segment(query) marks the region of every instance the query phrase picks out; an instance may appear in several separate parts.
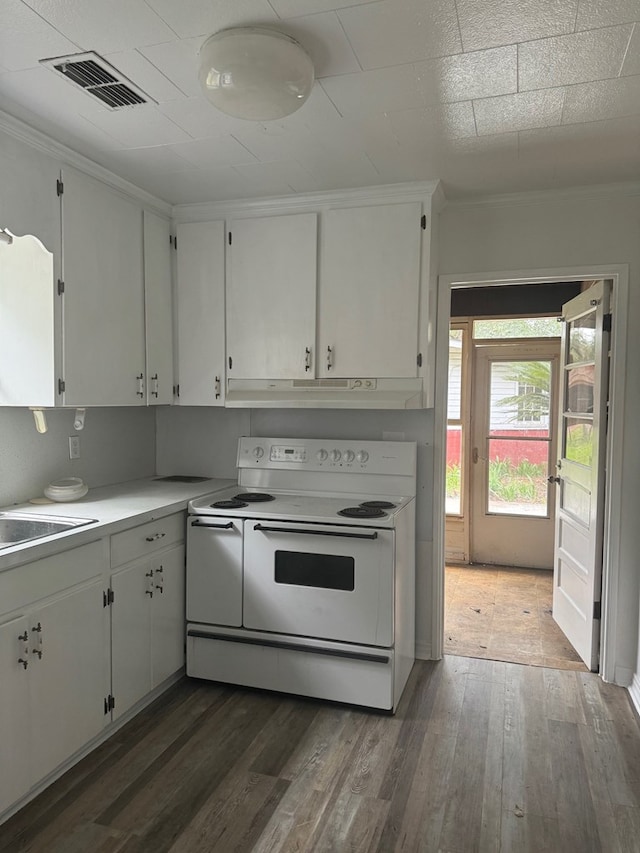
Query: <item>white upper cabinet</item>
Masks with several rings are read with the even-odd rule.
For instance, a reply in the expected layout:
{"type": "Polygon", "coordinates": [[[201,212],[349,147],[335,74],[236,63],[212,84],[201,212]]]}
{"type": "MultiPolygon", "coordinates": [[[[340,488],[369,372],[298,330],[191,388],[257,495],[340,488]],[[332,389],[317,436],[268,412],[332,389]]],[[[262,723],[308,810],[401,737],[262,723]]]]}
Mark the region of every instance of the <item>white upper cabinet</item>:
{"type": "Polygon", "coordinates": [[[417,377],[421,248],[422,228],[420,202],[327,210],[321,219],[318,340],[319,353],[317,375],[321,377],[417,377]]]}
{"type": "Polygon", "coordinates": [[[178,372],[179,393],[178,402],[182,405],[224,405],[225,375],[225,241],[225,226],[223,221],[216,222],[180,224],[177,229],[178,372]]]}
{"type": "Polygon", "coordinates": [[[139,205],[101,182],[70,169],[65,169],[62,209],[64,304],[63,373],[65,405],[144,405],[146,401],[145,376],[143,249],[142,209],[139,205]]]}
{"type": "Polygon", "coordinates": [[[149,405],[170,404],[173,400],[173,356],[172,295],[170,225],[168,220],[148,211],[144,211],[144,291],[146,358],[146,379],[147,401],[149,405]]]}
{"type": "Polygon", "coordinates": [[[230,379],[294,379],[314,376],[316,305],[317,251],[317,213],[239,219],[231,222],[229,228],[231,242],[229,256],[227,288],[227,350],[230,379]]]}

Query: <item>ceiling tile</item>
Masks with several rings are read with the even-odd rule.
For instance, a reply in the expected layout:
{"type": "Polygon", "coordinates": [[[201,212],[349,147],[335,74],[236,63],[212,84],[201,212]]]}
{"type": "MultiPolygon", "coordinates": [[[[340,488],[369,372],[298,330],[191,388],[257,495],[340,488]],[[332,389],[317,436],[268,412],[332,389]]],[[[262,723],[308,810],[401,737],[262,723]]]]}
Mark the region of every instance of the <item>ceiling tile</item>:
{"type": "Polygon", "coordinates": [[[418,136],[433,137],[444,140],[448,140],[476,136],[476,127],[472,102],[468,101],[452,104],[445,104],[433,105],[427,108],[393,112],[388,114],[388,121],[394,133],[401,139],[405,139],[411,136],[418,136]]]}
{"type": "Polygon", "coordinates": [[[640,76],[635,76],[582,84],[567,87],[562,123],[566,124],[606,119],[620,116],[640,114],[640,76]]]}
{"type": "Polygon", "coordinates": [[[246,122],[226,115],[218,110],[204,97],[187,98],[183,96],[179,99],[167,102],[158,106],[160,111],[195,139],[216,137],[231,133],[236,129],[241,129],[246,122]]]}
{"type": "Polygon", "coordinates": [[[517,92],[518,82],[517,47],[514,45],[492,49],[478,51],[416,63],[414,67],[424,92],[425,102],[454,102],[517,92]]]}
{"type": "Polygon", "coordinates": [[[70,83],[57,73],[44,66],[40,65],[34,68],[13,72],[8,72],[0,75],[0,91],[7,96],[13,98],[35,113],[65,123],[78,122],[78,114],[91,109],[107,113],[107,108],[102,109],[97,100],[70,83]]]}
{"type": "Polygon", "coordinates": [[[150,147],[191,140],[188,134],[164,115],[153,105],[148,104],[141,106],[118,111],[84,112],[84,118],[119,141],[127,148],[150,147]]]}
{"type": "Polygon", "coordinates": [[[193,166],[203,169],[249,163],[255,163],[256,159],[240,142],[231,136],[219,136],[214,139],[200,139],[182,143],[178,143],[170,146],[170,150],[193,166]]]}
{"type": "Polygon", "coordinates": [[[182,92],[146,58],[136,50],[130,50],[106,55],[104,58],[111,63],[114,67],[138,86],[158,103],[184,97],[182,92]]]}
{"type": "Polygon", "coordinates": [[[143,189],[172,204],[196,203],[239,198],[247,198],[253,195],[252,188],[246,179],[230,167],[225,167],[215,170],[194,170],[169,172],[157,172],[152,176],[143,176],[139,183],[143,189]]]}
{"type": "Polygon", "coordinates": [[[92,50],[102,53],[122,51],[144,45],[167,41],[175,37],[174,33],[149,7],[143,0],[111,0],[107,3],[96,0],[25,0],[31,8],[68,38],[74,41],[85,51],[92,50]]]}
{"type": "Polygon", "coordinates": [[[320,189],[320,185],[317,179],[307,172],[298,162],[291,160],[275,162],[246,164],[234,166],[234,170],[245,177],[257,195],[263,194],[276,195],[294,192],[308,192],[320,189]]]}
{"type": "Polygon", "coordinates": [[[307,148],[299,150],[297,158],[303,167],[319,180],[319,185],[326,189],[332,189],[374,185],[380,183],[380,176],[370,159],[363,153],[354,154],[337,149],[332,151],[317,148],[313,149],[307,148]]]}
{"type": "Polygon", "coordinates": [[[502,133],[559,124],[561,119],[564,94],[564,89],[560,88],[502,96],[474,101],[474,111],[479,135],[502,133]]]}
{"type": "Polygon", "coordinates": [[[518,60],[519,86],[521,91],[554,87],[619,76],[633,27],[628,24],[563,36],[548,38],[518,45],[518,60]]]}
{"type": "Polygon", "coordinates": [[[636,25],[633,32],[622,68],[621,76],[626,76],[640,74],[640,25],[636,25]]]}
{"type": "Polygon", "coordinates": [[[202,93],[198,79],[198,53],[203,41],[201,37],[188,39],[176,40],[157,45],[141,47],[140,52],[161,72],[186,95],[197,96],[202,93]]]}
{"type": "Polygon", "coordinates": [[[270,4],[276,12],[282,18],[287,18],[297,16],[301,16],[315,13],[335,10],[353,6],[359,6],[371,2],[377,2],[377,0],[270,0],[270,4]]]}
{"type": "Polygon", "coordinates": [[[610,26],[614,24],[640,21],[640,0],[580,0],[576,23],[576,30],[610,26]]]}
{"type": "Polygon", "coordinates": [[[463,45],[465,51],[498,46],[573,32],[578,0],[500,0],[489,2],[478,2],[478,0],[456,0],[463,45]]]}
{"type": "Polygon", "coordinates": [[[462,48],[454,0],[431,0],[427,3],[422,0],[403,0],[401,15],[396,0],[382,0],[376,3],[357,6],[341,10],[338,14],[350,42],[363,69],[373,69],[413,62],[432,57],[458,53],[462,48]]]}
{"type": "Polygon", "coordinates": [[[337,16],[333,13],[322,13],[313,15],[297,17],[278,22],[277,30],[290,35],[302,44],[312,59],[316,78],[350,73],[360,71],[360,66],[337,16]]]}
{"type": "Polygon", "coordinates": [[[607,163],[615,151],[616,158],[623,158],[628,162],[631,158],[640,163],[640,116],[635,116],[596,122],[568,125],[521,132],[519,136],[519,154],[521,159],[531,162],[542,161],[564,166],[579,164],[583,166],[607,163]]]}
{"type": "Polygon", "coordinates": [[[109,168],[129,179],[133,180],[143,175],[149,178],[158,173],[186,171],[192,171],[194,166],[174,152],[170,146],[158,146],[132,149],[123,149],[110,155],[109,160],[109,168]]]}
{"type": "Polygon", "coordinates": [[[58,32],[37,14],[18,0],[2,0],[0,7],[0,55],[3,67],[8,70],[15,71],[36,66],[41,59],[68,53],[78,52],[78,46],[58,32]]]}
{"type": "Polygon", "coordinates": [[[267,0],[234,0],[230,3],[226,0],[191,0],[187,3],[180,3],[173,0],[147,0],[148,5],[161,17],[176,34],[182,38],[198,36],[207,36],[230,27],[262,24],[277,21],[277,16],[267,0]]]}
{"type": "Polygon", "coordinates": [[[341,114],[345,116],[355,116],[424,106],[431,94],[423,88],[420,79],[413,66],[405,65],[392,68],[375,70],[337,77],[324,78],[321,82],[323,88],[341,114]]]}

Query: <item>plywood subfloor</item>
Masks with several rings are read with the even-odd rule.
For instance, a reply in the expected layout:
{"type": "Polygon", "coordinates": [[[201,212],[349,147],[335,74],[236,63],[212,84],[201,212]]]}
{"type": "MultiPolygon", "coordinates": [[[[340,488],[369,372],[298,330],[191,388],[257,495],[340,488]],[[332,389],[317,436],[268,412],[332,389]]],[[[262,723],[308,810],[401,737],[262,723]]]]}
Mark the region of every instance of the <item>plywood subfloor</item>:
{"type": "Polygon", "coordinates": [[[357,853],[638,853],[640,834],[640,728],[625,689],[603,683],[597,675],[452,656],[437,662],[417,661],[395,717],[360,709],[184,679],[0,828],[0,852],[10,853],[357,853]]]}
{"type": "Polygon", "coordinates": [[[586,671],[586,667],[572,646],[552,618],[553,573],[549,571],[482,566],[476,567],[447,566],[446,571],[445,602],[445,653],[563,669],[586,671]]]}

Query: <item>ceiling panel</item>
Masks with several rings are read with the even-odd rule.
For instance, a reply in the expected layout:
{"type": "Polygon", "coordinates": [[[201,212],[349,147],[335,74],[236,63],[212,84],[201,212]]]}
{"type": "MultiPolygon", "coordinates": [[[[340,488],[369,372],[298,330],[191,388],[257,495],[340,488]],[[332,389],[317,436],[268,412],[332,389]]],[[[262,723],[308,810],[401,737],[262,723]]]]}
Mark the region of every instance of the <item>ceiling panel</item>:
{"type": "Polygon", "coordinates": [[[194,166],[202,169],[215,168],[231,165],[251,163],[255,163],[256,159],[254,155],[237,140],[231,136],[219,136],[214,139],[199,139],[175,144],[170,146],[170,150],[194,166]]]}
{"type": "Polygon", "coordinates": [[[198,53],[202,44],[202,37],[170,41],[156,45],[139,47],[140,52],[163,74],[172,81],[185,95],[198,96],[202,93],[198,80],[198,53]]]}
{"type": "Polygon", "coordinates": [[[183,97],[182,91],[175,85],[145,57],[138,50],[129,50],[111,54],[107,54],[104,58],[114,66],[120,73],[136,83],[144,92],[157,102],[161,103],[183,97]]]}
{"type": "Polygon", "coordinates": [[[37,64],[39,59],[78,51],[77,45],[64,36],[19,0],[3,0],[0,4],[0,61],[5,69],[12,71],[30,68],[37,64]]]}
{"type": "Polygon", "coordinates": [[[592,28],[605,27],[613,24],[633,22],[640,20],[640,0],[580,0],[576,22],[576,30],[582,30],[592,28]]]}
{"type": "Polygon", "coordinates": [[[190,140],[188,134],[158,110],[157,106],[146,104],[131,109],[115,111],[97,110],[84,112],[84,117],[91,123],[108,133],[128,148],[165,145],[190,140]]]}
{"type": "Polygon", "coordinates": [[[561,120],[564,95],[564,88],[521,93],[474,101],[474,110],[478,134],[494,134],[559,124],[561,120]]]}
{"type": "Polygon", "coordinates": [[[640,74],[640,26],[636,25],[633,32],[622,68],[621,75],[624,76],[640,74]]]}
{"type": "Polygon", "coordinates": [[[155,11],[180,38],[199,37],[207,36],[223,29],[231,27],[262,24],[277,21],[277,16],[267,0],[236,0],[232,3],[222,0],[189,0],[189,2],[176,2],[176,0],[146,0],[147,4],[155,11]]]}
{"type": "Polygon", "coordinates": [[[583,84],[567,88],[563,116],[563,123],[586,122],[624,116],[638,115],[640,111],[640,76],[635,76],[583,84]]]}
{"type": "Polygon", "coordinates": [[[482,2],[475,0],[457,0],[457,8],[464,51],[474,50],[569,33],[574,30],[578,0],[489,0],[482,2]]]}
{"type": "Polygon", "coordinates": [[[332,12],[292,18],[278,23],[277,29],[291,36],[300,42],[309,54],[313,62],[316,78],[350,73],[360,71],[360,65],[336,14],[332,12]]]}
{"type": "Polygon", "coordinates": [[[368,2],[370,3],[377,2],[377,0],[270,0],[270,4],[276,12],[282,18],[286,18],[301,15],[313,14],[317,12],[330,11],[347,7],[364,5],[368,2]]]}

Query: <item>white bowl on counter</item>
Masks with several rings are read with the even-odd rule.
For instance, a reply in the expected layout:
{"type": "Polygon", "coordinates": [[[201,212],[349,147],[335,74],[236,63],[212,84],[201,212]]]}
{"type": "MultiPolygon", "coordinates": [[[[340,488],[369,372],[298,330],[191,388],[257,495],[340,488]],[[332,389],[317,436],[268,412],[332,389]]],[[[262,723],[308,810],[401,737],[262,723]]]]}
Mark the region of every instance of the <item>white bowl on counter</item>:
{"type": "Polygon", "coordinates": [[[52,481],[44,490],[45,496],[51,500],[58,502],[65,502],[74,501],[84,496],[88,493],[88,487],[81,478],[71,477],[52,481]]]}

